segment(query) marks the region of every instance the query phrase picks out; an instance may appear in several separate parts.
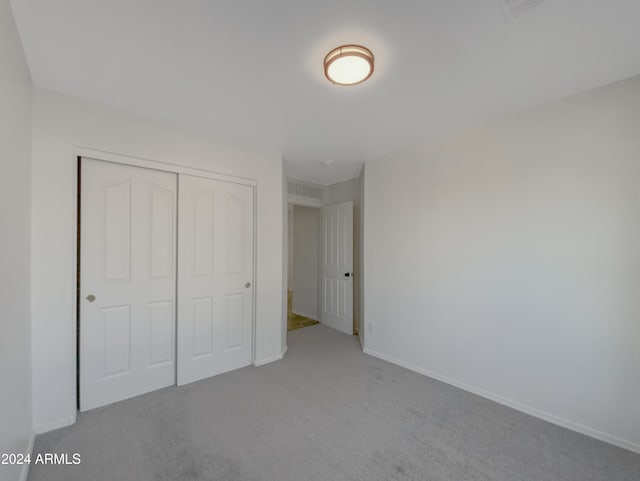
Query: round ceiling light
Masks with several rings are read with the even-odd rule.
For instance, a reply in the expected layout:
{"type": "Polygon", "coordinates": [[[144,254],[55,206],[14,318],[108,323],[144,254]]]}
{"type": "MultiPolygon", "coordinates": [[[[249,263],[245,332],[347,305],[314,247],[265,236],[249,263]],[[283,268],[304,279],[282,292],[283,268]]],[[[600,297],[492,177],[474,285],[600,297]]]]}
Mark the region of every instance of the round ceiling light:
{"type": "Polygon", "coordinates": [[[346,86],[356,85],[365,81],[373,74],[374,68],[374,57],[371,51],[363,46],[355,45],[343,45],[328,53],[324,60],[324,71],[326,78],[334,84],[346,86]]]}

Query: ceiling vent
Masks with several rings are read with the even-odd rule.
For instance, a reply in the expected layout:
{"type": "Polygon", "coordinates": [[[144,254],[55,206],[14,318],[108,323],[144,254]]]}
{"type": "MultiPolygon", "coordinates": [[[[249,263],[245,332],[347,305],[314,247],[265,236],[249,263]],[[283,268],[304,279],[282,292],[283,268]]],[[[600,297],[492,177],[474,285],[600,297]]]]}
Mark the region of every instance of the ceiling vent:
{"type": "Polygon", "coordinates": [[[288,181],[288,196],[289,202],[297,205],[322,206],[324,202],[324,197],[325,191],[323,186],[290,179],[288,181]]]}
{"type": "Polygon", "coordinates": [[[318,200],[323,200],[323,188],[312,185],[295,181],[288,181],[288,193],[294,195],[301,197],[305,197],[318,200]]]}
{"type": "Polygon", "coordinates": [[[501,0],[505,9],[505,10],[509,17],[516,19],[530,10],[540,4],[546,0],[501,0]]]}

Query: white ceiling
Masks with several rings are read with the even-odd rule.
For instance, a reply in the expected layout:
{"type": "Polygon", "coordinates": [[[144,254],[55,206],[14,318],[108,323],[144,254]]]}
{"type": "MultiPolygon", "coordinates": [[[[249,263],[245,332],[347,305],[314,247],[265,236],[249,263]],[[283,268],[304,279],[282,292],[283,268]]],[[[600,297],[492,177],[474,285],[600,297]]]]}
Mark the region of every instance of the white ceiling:
{"type": "Polygon", "coordinates": [[[283,152],[291,177],[328,184],[358,176],[363,161],[427,140],[478,122],[640,73],[640,2],[636,0],[547,0],[515,20],[506,17],[500,0],[12,0],[13,7],[35,85],[137,113],[206,130],[230,139],[283,152]],[[327,51],[343,43],[360,43],[371,49],[376,57],[376,71],[369,81],[357,87],[332,87],[323,77],[322,60],[327,51]],[[328,158],[335,162],[330,167],[321,163],[328,158]]]}

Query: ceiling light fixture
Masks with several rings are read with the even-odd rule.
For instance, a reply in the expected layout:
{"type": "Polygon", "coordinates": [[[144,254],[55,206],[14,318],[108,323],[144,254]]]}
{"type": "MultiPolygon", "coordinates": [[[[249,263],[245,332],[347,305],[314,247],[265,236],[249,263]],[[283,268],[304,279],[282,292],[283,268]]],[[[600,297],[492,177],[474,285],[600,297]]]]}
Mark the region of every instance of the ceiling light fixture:
{"type": "Polygon", "coordinates": [[[374,57],[371,51],[363,46],[355,45],[343,45],[329,52],[324,60],[324,73],[328,80],[337,85],[348,86],[360,84],[370,78],[374,70],[374,57]]]}

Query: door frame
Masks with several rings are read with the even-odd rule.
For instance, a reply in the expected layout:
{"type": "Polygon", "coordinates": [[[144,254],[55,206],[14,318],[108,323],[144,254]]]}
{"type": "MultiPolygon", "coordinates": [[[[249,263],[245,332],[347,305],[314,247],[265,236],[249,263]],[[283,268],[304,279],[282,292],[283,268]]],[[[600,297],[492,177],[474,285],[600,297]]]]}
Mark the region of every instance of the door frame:
{"type": "MultiPolygon", "coordinates": [[[[256,303],[258,287],[256,280],[257,266],[257,198],[258,194],[257,181],[253,179],[230,175],[204,169],[187,167],[182,165],[109,152],[78,146],[74,148],[75,166],[74,172],[75,180],[73,218],[74,261],[72,281],[73,293],[74,318],[72,334],[72,361],[73,371],[71,375],[75,382],[74,391],[70,394],[75,401],[75,410],[76,416],[79,408],[79,354],[78,345],[79,341],[78,332],[80,319],[78,289],[80,257],[79,218],[78,214],[80,206],[79,173],[81,158],[85,158],[172,173],[189,175],[249,186],[253,187],[253,251],[252,280],[254,287],[252,297],[252,305],[251,352],[252,364],[256,366],[256,303]]],[[[177,350],[177,334],[174,340],[177,350]]],[[[176,331],[178,320],[176,314],[176,331]]],[[[177,372],[177,357],[176,359],[176,374],[177,372]]]]}
{"type": "MultiPolygon", "coordinates": [[[[318,212],[318,261],[317,266],[318,270],[317,279],[318,285],[316,294],[318,306],[318,311],[316,314],[318,324],[322,324],[321,308],[322,302],[322,270],[322,237],[321,214],[323,206],[319,206],[313,203],[309,203],[301,202],[296,199],[291,200],[287,200],[287,206],[294,208],[297,206],[314,209],[318,212]]],[[[295,256],[295,243],[293,239],[289,239],[289,218],[287,214],[287,249],[292,246],[292,252],[295,256]]],[[[293,259],[289,259],[288,251],[285,261],[287,265],[287,284],[285,287],[285,295],[288,295],[289,273],[293,259]]],[[[288,307],[287,310],[287,324],[286,328],[288,333],[288,307]]],[[[294,217],[292,214],[292,220],[294,217]]]]}

